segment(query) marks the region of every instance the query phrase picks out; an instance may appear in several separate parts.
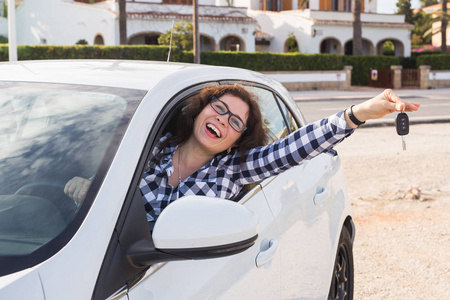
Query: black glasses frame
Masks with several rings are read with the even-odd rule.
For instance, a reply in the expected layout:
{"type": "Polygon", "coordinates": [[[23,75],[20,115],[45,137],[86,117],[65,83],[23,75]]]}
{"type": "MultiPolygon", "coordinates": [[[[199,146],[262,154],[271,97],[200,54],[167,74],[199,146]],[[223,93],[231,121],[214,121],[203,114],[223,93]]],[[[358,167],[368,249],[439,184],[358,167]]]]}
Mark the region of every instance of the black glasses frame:
{"type": "Polygon", "coordinates": [[[248,129],[247,128],[245,124],[240,117],[232,113],[229,109],[228,105],[217,97],[214,96],[211,98],[210,105],[214,110],[216,112],[220,115],[224,115],[229,114],[228,121],[229,125],[237,132],[239,133],[243,132],[248,129]],[[237,129],[230,121],[232,116],[233,117],[237,118],[242,124],[243,128],[242,130],[237,129]],[[217,102],[217,101],[224,105],[227,111],[225,112],[221,112],[217,111],[215,107],[213,106],[213,102],[217,102]]]}

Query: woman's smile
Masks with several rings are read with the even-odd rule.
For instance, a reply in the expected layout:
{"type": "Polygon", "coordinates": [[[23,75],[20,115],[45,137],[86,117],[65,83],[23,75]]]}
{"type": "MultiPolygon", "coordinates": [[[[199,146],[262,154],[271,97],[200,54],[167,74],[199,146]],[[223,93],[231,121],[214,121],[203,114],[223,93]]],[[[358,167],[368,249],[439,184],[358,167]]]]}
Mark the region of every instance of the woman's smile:
{"type": "Polygon", "coordinates": [[[222,136],[221,132],[216,125],[215,125],[211,123],[206,123],[206,132],[210,137],[215,138],[220,138],[222,136]]]}

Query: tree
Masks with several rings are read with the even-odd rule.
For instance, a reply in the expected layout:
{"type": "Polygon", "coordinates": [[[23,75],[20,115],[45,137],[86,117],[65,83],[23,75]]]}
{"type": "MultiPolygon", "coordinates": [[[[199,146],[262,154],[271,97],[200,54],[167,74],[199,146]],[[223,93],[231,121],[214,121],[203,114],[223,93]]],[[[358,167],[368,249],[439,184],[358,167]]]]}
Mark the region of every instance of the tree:
{"type": "Polygon", "coordinates": [[[293,32],[290,32],[286,41],[286,44],[288,52],[299,52],[298,47],[298,45],[295,36],[293,32]]]}
{"type": "Polygon", "coordinates": [[[418,45],[431,44],[431,34],[426,34],[431,31],[432,27],[432,15],[428,14],[421,10],[415,14],[414,13],[413,19],[413,23],[414,27],[412,30],[411,45],[418,45]]]}
{"type": "Polygon", "coordinates": [[[119,28],[120,44],[122,45],[127,44],[127,26],[126,7],[126,0],[117,0],[119,4],[119,28]]]}
{"type": "Polygon", "coordinates": [[[446,39],[448,23],[448,19],[449,17],[447,13],[447,0],[441,0],[441,9],[434,13],[433,14],[435,17],[429,22],[434,23],[440,23],[440,26],[439,26],[432,28],[425,33],[426,36],[431,36],[436,34],[441,33],[441,53],[445,53],[447,49],[447,39],[446,39]]]}
{"type": "Polygon", "coordinates": [[[441,53],[443,54],[446,52],[447,48],[447,44],[446,39],[448,22],[447,9],[447,0],[441,0],[442,7],[441,26],[441,53]]]}
{"type": "Polygon", "coordinates": [[[404,14],[405,16],[405,22],[408,23],[413,24],[413,12],[412,12],[410,0],[398,0],[397,5],[396,3],[397,9],[397,14],[404,14]]]}
{"type": "Polygon", "coordinates": [[[362,55],[362,35],[361,14],[361,0],[352,0],[353,16],[353,55],[362,55]]]}
{"type": "MultiPolygon", "coordinates": [[[[182,21],[175,24],[173,28],[172,45],[182,50],[193,50],[193,26],[191,22],[182,22],[182,21]]],[[[169,30],[159,36],[158,43],[162,45],[170,45],[171,28],[169,30]]]]}

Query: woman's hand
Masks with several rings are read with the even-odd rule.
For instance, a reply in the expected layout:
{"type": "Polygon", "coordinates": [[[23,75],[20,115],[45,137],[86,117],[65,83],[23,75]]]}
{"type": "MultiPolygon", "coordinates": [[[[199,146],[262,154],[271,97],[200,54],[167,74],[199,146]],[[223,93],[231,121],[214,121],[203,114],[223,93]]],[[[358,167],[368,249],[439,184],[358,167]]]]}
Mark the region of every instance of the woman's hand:
{"type": "MultiPolygon", "coordinates": [[[[404,111],[408,112],[417,111],[421,105],[418,103],[408,102],[401,100],[392,90],[388,89],[383,92],[377,96],[371,99],[357,105],[353,106],[352,110],[355,117],[362,122],[364,122],[370,119],[377,119],[382,117],[390,113],[397,112],[401,112],[404,107],[404,111]]],[[[357,127],[348,117],[346,112],[346,119],[349,126],[353,128],[357,127]]]]}
{"type": "Polygon", "coordinates": [[[87,192],[88,191],[92,181],[91,180],[80,177],[74,177],[66,183],[64,190],[65,195],[66,194],[73,199],[76,203],[81,204],[84,199],[85,199],[87,192]]]}

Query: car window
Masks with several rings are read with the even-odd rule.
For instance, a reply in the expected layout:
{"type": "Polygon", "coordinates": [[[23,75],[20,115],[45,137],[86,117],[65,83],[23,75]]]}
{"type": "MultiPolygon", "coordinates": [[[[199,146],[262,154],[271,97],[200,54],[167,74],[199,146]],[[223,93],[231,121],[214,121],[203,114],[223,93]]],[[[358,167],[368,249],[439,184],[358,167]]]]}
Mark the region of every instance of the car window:
{"type": "Polygon", "coordinates": [[[282,112],[284,118],[287,123],[290,130],[291,133],[299,128],[299,126],[297,122],[289,109],[280,98],[279,96],[276,96],[278,103],[282,112]]]}
{"type": "Polygon", "coordinates": [[[250,86],[246,88],[258,98],[258,102],[260,106],[263,119],[263,123],[267,130],[269,143],[284,137],[290,133],[282,114],[280,112],[280,108],[275,99],[274,93],[268,90],[262,88],[250,86]]]}
{"type": "MultiPolygon", "coordinates": [[[[72,177],[96,178],[100,183],[103,175],[100,171],[102,164],[109,164],[105,154],[112,149],[116,149],[121,138],[117,136],[125,118],[130,119],[130,112],[135,110],[138,103],[136,99],[143,96],[143,92],[136,93],[132,91],[99,87],[84,87],[72,85],[59,85],[32,83],[0,83],[0,113],[2,117],[0,124],[0,259],[10,256],[25,256],[36,253],[36,250],[47,244],[63,232],[79,212],[83,205],[78,204],[64,194],[64,186],[72,177]],[[127,99],[127,93],[133,100],[127,99]]],[[[90,203],[96,194],[99,184],[92,184],[85,201],[90,203]]]]}

